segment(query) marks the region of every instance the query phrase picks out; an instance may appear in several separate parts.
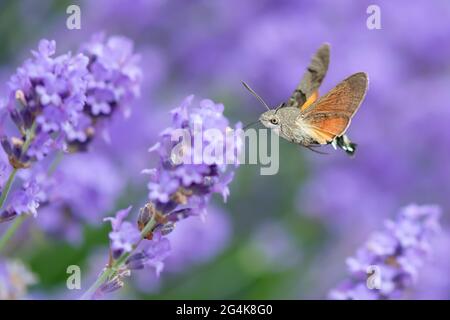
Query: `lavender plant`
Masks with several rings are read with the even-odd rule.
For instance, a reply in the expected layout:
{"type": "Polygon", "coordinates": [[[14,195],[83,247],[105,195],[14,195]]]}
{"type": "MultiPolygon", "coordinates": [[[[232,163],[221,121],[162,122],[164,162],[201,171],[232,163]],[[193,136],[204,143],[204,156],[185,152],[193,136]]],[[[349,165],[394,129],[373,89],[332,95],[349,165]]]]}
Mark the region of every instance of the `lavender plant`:
{"type": "MultiPolygon", "coordinates": [[[[188,134],[189,140],[194,147],[183,155],[195,156],[193,153],[214,145],[219,141],[202,132],[194,133],[196,126],[201,125],[203,130],[214,129],[222,133],[224,138],[230,131],[228,120],[223,116],[223,105],[217,104],[210,100],[202,100],[197,108],[192,106],[194,96],[189,96],[179,107],[172,110],[172,126],[163,131],[160,135],[160,141],[149,150],[158,153],[159,159],[157,167],[143,171],[150,175],[148,203],[139,210],[137,222],[133,224],[125,219],[131,211],[131,207],[117,212],[115,217],[104,219],[111,222],[112,230],[109,235],[110,241],[110,260],[98,279],[82,298],[98,298],[109,292],[115,291],[124,285],[123,278],[130,275],[132,270],[151,268],[159,275],[163,271],[164,261],[170,251],[170,243],[166,236],[174,231],[176,223],[189,217],[206,214],[208,204],[213,193],[221,193],[225,202],[229,193],[228,184],[233,180],[233,172],[227,168],[232,159],[226,162],[222,153],[200,158],[200,163],[189,163],[174,161],[174,149],[182,141],[173,138],[175,130],[183,130],[188,134]],[[202,148],[195,147],[196,143],[200,143],[202,148]],[[197,142],[195,136],[200,138],[197,142]]],[[[232,141],[222,147],[230,148],[236,165],[240,146],[239,135],[234,135],[232,141]]],[[[182,157],[186,161],[188,157],[182,157]]]]}
{"type": "Polygon", "coordinates": [[[88,73],[86,77],[86,101],[83,107],[83,122],[85,135],[80,138],[78,135],[72,135],[69,140],[69,145],[71,150],[85,150],[90,142],[101,125],[99,123],[101,119],[106,119],[111,118],[116,111],[120,110],[127,116],[130,112],[130,105],[140,94],[140,89],[142,78],[142,72],[138,64],[140,57],[133,50],[133,42],[125,37],[115,36],[108,38],[103,34],[95,34],[89,42],[83,45],[81,51],[89,58],[88,69],[88,73]]]}
{"type": "MultiPolygon", "coordinates": [[[[128,110],[130,104],[140,93],[141,73],[138,63],[139,57],[133,53],[133,43],[124,37],[113,37],[106,39],[104,35],[96,35],[89,42],[82,46],[82,53],[73,56],[69,53],[55,57],[56,46],[55,41],[41,40],[38,51],[33,51],[33,58],[24,63],[10,80],[10,97],[7,109],[20,135],[19,137],[1,136],[2,145],[12,169],[0,196],[0,210],[4,206],[5,201],[18,170],[30,168],[33,163],[40,162],[52,152],[56,161],[49,166],[45,175],[42,163],[34,167],[32,173],[25,174],[30,180],[25,180],[22,187],[13,194],[8,204],[0,213],[0,222],[8,221],[21,216],[3,236],[0,240],[0,251],[26,215],[36,216],[38,207],[42,205],[46,206],[61,191],[57,186],[62,180],[49,177],[54,173],[62,152],[86,151],[94,137],[96,130],[105,126],[99,123],[99,118],[106,119],[111,117],[116,109],[128,110]]],[[[2,165],[2,180],[6,168],[2,165]]],[[[69,205],[63,209],[72,210],[69,205]]]]}
{"type": "Polygon", "coordinates": [[[84,78],[87,73],[88,58],[81,54],[74,56],[67,54],[55,57],[56,43],[53,41],[41,40],[38,51],[33,51],[33,58],[26,61],[23,66],[19,68],[9,83],[10,97],[7,108],[11,118],[18,130],[20,136],[9,138],[5,136],[1,136],[1,143],[10,163],[13,168],[3,189],[0,199],[0,208],[3,206],[17,170],[30,167],[32,163],[41,160],[53,150],[63,150],[63,142],[66,136],[77,133],[81,136],[79,124],[82,110],[85,99],[86,85],[84,78]]]}
{"type": "Polygon", "coordinates": [[[411,205],[402,209],[395,220],[386,221],[384,230],[374,233],[364,245],[357,251],[356,255],[347,259],[347,265],[350,277],[330,292],[329,297],[333,299],[398,299],[404,297],[417,281],[419,270],[431,253],[433,237],[441,230],[438,220],[441,212],[438,206],[423,206],[411,205]]]}
{"type": "MultiPolygon", "coordinates": [[[[10,138],[6,136],[1,136],[1,144],[7,156],[12,169],[0,195],[0,222],[11,220],[19,215],[26,214],[35,215],[40,201],[40,188],[34,180],[23,183],[23,189],[16,191],[6,209],[2,210],[6,199],[18,170],[30,167],[33,163],[43,160],[50,152],[64,149],[64,141],[66,137],[75,134],[83,136],[80,126],[81,113],[85,99],[86,85],[84,78],[87,74],[88,58],[81,54],[72,57],[71,53],[55,57],[56,45],[55,41],[41,40],[37,51],[32,51],[33,58],[26,61],[17,71],[9,83],[10,92],[7,110],[19,133],[18,137],[14,136],[10,138]]],[[[0,251],[4,246],[24,219],[22,215],[0,239],[0,251]]]]}

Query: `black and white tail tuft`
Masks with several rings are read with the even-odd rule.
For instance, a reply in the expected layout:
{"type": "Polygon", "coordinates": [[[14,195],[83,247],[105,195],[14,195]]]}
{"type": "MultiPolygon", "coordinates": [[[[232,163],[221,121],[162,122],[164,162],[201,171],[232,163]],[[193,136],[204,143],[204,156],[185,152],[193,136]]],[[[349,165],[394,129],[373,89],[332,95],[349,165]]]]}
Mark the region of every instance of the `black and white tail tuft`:
{"type": "Polygon", "coordinates": [[[350,141],[350,139],[345,135],[343,135],[334,139],[332,143],[333,147],[336,147],[337,146],[344,150],[348,155],[353,156],[355,155],[357,144],[354,143],[350,141]]]}

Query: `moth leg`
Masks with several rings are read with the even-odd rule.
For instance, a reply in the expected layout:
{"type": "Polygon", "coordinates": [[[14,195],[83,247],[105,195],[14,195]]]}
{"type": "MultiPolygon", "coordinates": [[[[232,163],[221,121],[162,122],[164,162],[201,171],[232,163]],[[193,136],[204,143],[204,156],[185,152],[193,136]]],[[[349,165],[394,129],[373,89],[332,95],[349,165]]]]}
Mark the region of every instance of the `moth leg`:
{"type": "Polygon", "coordinates": [[[323,155],[328,155],[328,153],[319,151],[314,149],[315,148],[320,147],[320,145],[306,145],[308,146],[303,146],[313,152],[323,155]]]}

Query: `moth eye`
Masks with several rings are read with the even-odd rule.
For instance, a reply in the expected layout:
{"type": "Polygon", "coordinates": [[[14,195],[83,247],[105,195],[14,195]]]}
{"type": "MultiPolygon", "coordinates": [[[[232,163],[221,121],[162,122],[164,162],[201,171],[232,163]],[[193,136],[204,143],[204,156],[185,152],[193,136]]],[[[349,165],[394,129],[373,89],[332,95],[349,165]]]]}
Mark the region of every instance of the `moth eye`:
{"type": "Polygon", "coordinates": [[[278,119],[274,118],[273,117],[270,121],[272,124],[277,125],[278,123],[278,119]]]}

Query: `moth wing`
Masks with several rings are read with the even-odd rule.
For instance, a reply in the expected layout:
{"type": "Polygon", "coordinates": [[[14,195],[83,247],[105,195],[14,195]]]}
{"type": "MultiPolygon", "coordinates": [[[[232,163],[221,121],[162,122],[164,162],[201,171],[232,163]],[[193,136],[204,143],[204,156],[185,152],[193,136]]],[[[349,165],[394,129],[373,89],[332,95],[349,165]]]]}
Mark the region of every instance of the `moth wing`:
{"type": "Polygon", "coordinates": [[[363,72],[359,72],[352,75],[341,82],[334,88],[315,102],[303,110],[300,117],[302,125],[307,134],[308,134],[320,144],[325,144],[344,134],[350,124],[352,118],[358,109],[366,93],[368,85],[368,79],[367,74],[363,72]]]}
{"type": "Polygon", "coordinates": [[[329,44],[323,44],[314,55],[299,85],[294,91],[287,104],[290,107],[297,107],[302,109],[308,106],[318,98],[318,90],[327,72],[330,59],[330,48],[329,44]]]}
{"type": "Polygon", "coordinates": [[[348,118],[344,117],[335,118],[333,119],[324,119],[313,121],[306,122],[303,126],[305,133],[313,139],[319,144],[327,144],[331,142],[338,136],[339,136],[345,132],[344,128],[348,127],[349,122],[348,118]]]}

